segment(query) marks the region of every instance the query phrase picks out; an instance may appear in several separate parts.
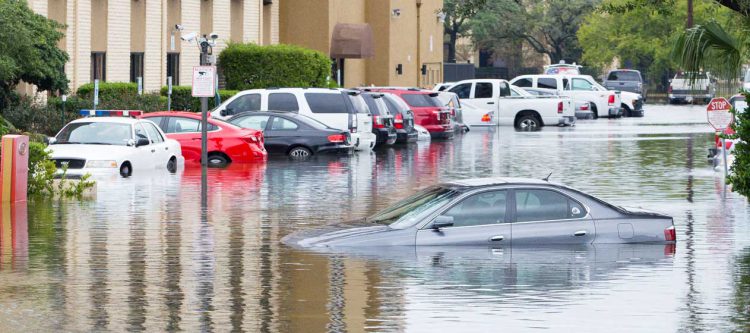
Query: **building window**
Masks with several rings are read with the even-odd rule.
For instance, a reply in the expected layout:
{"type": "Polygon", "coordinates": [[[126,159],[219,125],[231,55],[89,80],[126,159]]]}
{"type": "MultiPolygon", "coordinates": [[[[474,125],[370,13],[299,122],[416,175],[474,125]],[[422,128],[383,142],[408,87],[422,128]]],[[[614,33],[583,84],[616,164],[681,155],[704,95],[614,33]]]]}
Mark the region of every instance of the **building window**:
{"type": "Polygon", "coordinates": [[[172,82],[173,86],[179,85],[179,77],[180,57],[180,53],[167,53],[167,77],[172,77],[172,82]]]}
{"type": "Polygon", "coordinates": [[[91,82],[94,82],[94,80],[99,80],[102,82],[106,81],[106,52],[91,52],[91,82]]]}
{"type": "Polygon", "coordinates": [[[137,53],[131,53],[130,60],[130,82],[137,82],[139,77],[143,78],[144,68],[144,53],[139,52],[137,53]]]}

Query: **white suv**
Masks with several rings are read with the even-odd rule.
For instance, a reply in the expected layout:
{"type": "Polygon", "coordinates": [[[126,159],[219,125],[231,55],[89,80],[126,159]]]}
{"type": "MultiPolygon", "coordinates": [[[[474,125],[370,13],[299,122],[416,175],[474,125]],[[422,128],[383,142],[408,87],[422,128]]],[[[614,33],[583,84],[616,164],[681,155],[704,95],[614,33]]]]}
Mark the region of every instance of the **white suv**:
{"type": "Polygon", "coordinates": [[[369,150],[374,147],[376,138],[372,131],[372,119],[371,114],[360,92],[356,90],[315,88],[271,88],[267,89],[257,89],[241,91],[225,101],[211,112],[213,118],[226,119],[238,113],[249,111],[286,111],[298,113],[315,119],[333,128],[350,131],[352,135],[352,140],[357,150],[369,150]]]}

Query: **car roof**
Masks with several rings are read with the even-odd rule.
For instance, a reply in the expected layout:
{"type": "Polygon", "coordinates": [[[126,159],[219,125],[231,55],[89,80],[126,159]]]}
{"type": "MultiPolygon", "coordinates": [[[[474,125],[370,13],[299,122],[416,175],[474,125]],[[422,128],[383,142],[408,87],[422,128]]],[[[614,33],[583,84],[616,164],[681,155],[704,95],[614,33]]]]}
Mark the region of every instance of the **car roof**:
{"type": "Polygon", "coordinates": [[[610,70],[609,73],[616,72],[639,72],[638,70],[630,69],[613,69],[615,70],[610,70]]]}
{"type": "Polygon", "coordinates": [[[334,88],[278,88],[273,87],[269,88],[264,88],[252,89],[240,91],[242,94],[255,92],[266,91],[291,92],[307,92],[330,93],[339,93],[342,91],[347,91],[346,89],[334,88]]]}
{"type": "Polygon", "coordinates": [[[119,117],[88,117],[77,119],[70,123],[87,122],[94,122],[111,123],[115,123],[134,124],[139,120],[131,117],[117,116],[119,117]]]}
{"type": "Polygon", "coordinates": [[[152,112],[146,113],[142,115],[143,118],[159,116],[179,116],[200,117],[200,113],[191,112],[187,111],[158,111],[156,112],[152,112]]]}
{"type": "Polygon", "coordinates": [[[528,185],[544,185],[559,186],[559,185],[544,180],[529,178],[507,177],[493,177],[491,178],[480,178],[457,180],[445,183],[445,184],[449,185],[465,187],[479,187],[501,185],[517,184],[528,185]]]}

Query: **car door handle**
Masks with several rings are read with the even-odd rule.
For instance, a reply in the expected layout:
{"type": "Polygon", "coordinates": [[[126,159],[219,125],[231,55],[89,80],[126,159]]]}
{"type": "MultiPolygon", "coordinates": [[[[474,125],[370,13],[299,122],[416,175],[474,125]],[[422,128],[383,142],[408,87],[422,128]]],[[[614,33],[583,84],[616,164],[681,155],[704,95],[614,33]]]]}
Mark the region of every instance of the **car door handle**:
{"type": "Polygon", "coordinates": [[[572,235],[577,236],[584,236],[588,233],[584,230],[580,230],[578,231],[577,231],[572,235]]]}
{"type": "Polygon", "coordinates": [[[164,149],[168,151],[170,149],[168,147],[164,147],[166,148],[164,149]]]}
{"type": "Polygon", "coordinates": [[[502,241],[504,240],[504,236],[500,235],[496,235],[498,236],[494,236],[490,238],[490,241],[497,242],[502,241]]]}
{"type": "Polygon", "coordinates": [[[192,138],[192,140],[201,140],[201,138],[192,138]]]}
{"type": "Polygon", "coordinates": [[[487,104],[495,104],[495,103],[491,101],[492,102],[487,102],[487,104]]]}
{"type": "Polygon", "coordinates": [[[157,149],[151,149],[151,151],[153,154],[156,150],[157,149]]]}

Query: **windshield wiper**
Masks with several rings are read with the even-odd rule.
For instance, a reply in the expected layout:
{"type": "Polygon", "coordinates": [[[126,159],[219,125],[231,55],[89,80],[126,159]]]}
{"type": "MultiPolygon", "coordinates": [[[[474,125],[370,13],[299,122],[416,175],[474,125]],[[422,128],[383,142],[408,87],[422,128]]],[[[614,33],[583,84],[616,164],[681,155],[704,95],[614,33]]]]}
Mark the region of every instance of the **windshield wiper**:
{"type": "Polygon", "coordinates": [[[99,145],[114,145],[110,143],[98,142],[87,142],[83,144],[99,145]]]}

